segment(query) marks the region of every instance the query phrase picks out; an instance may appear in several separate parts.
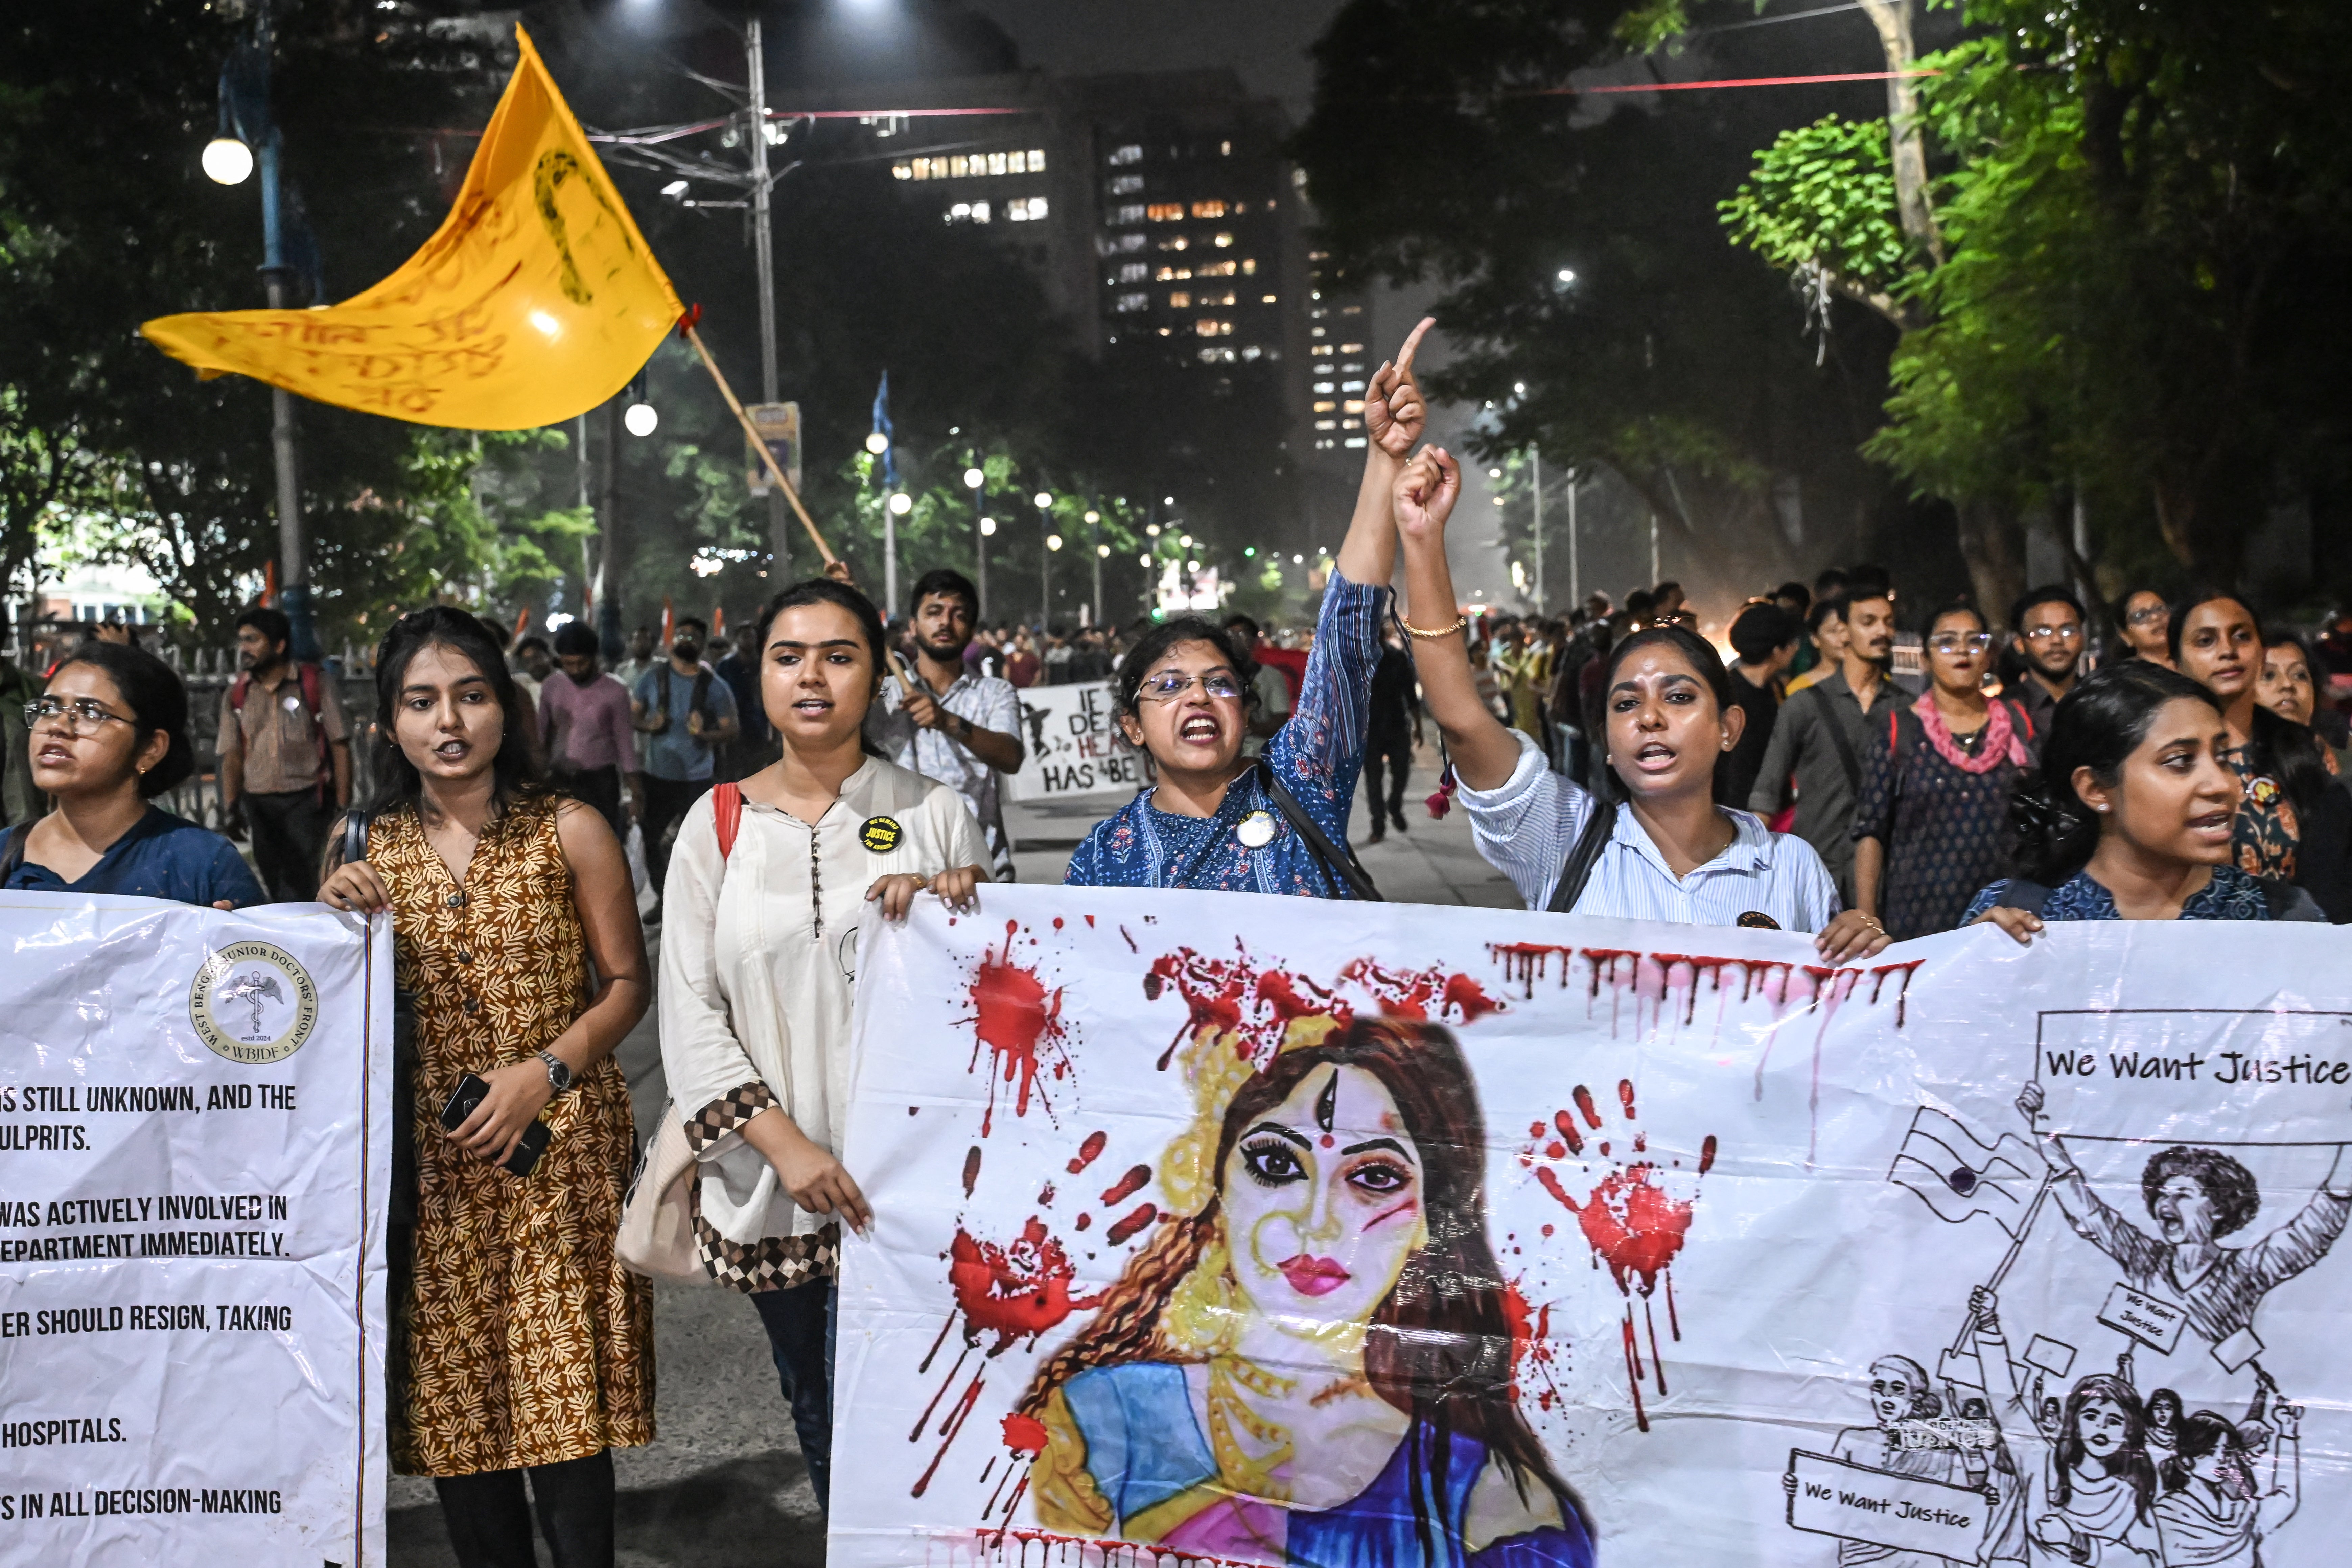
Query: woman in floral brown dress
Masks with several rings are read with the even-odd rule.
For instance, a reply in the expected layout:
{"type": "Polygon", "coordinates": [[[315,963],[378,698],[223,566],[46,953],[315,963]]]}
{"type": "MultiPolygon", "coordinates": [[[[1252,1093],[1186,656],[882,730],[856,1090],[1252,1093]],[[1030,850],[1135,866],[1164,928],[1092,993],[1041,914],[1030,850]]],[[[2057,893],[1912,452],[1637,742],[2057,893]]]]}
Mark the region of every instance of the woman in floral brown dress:
{"type": "Polygon", "coordinates": [[[609,1568],[614,1560],[612,1447],[648,1443],[654,1433],[649,1284],[618,1268],[613,1247],[635,1145],[627,1086],[610,1055],[649,1003],[648,971],[625,861],[609,826],[594,810],[551,794],[534,781],[511,680],[482,624],[459,610],[436,608],[402,618],[380,650],[377,679],[386,784],[364,817],[365,858],[335,867],[320,897],[338,908],[394,913],[399,984],[414,999],[419,1059],[413,1074],[417,1184],[412,1270],[394,1282],[392,1313],[405,1331],[405,1357],[395,1356],[391,1426],[394,1468],[434,1477],[457,1556],[465,1568],[530,1568],[533,1506],[558,1568],[609,1568]],[[469,1073],[488,1086],[480,1105],[450,1133],[439,1114],[469,1073]],[[503,1168],[534,1121],[547,1126],[546,1149],[525,1176],[503,1168]]]}

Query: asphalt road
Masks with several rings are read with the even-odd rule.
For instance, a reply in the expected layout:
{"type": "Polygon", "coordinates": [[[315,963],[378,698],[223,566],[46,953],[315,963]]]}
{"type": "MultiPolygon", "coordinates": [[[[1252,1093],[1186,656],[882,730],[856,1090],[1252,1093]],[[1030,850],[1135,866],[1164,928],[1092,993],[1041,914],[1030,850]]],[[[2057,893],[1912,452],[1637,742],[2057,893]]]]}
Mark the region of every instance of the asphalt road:
{"type": "MultiPolygon", "coordinates": [[[[824,1562],[823,1528],[757,1317],[740,1295],[716,1287],[656,1283],[656,1442],[614,1452],[618,1485],[618,1563],[624,1568],[795,1568],[824,1562]]],[[[1511,908],[1518,901],[1508,883],[1476,856],[1462,811],[1433,822],[1421,803],[1437,783],[1436,758],[1425,751],[1418,754],[1405,807],[1408,829],[1370,846],[1360,800],[1349,836],[1384,897],[1392,901],[1511,908]]],[[[1008,815],[1022,880],[1056,881],[1084,832],[1118,803],[1099,800],[1014,809],[1008,815]]],[[[394,1476],[388,1497],[387,1533],[392,1568],[456,1568],[429,1480],[394,1476]]],[[[642,1139],[666,1101],[654,1014],[650,1012],[617,1053],[631,1086],[642,1139]]]]}

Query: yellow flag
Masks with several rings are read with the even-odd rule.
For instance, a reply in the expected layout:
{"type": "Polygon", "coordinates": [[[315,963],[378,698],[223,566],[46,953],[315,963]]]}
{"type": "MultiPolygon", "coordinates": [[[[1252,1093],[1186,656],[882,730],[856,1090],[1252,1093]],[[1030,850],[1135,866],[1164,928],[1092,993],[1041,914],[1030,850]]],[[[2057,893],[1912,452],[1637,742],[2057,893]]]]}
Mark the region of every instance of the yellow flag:
{"type": "Polygon", "coordinates": [[[178,314],[143,323],[149,340],[205,376],[240,373],[321,403],[425,425],[513,430],[562,422],[603,403],[624,389],[684,312],[678,300],[528,37],[517,26],[522,57],[482,139],[454,207],[432,238],[396,272],[360,295],[331,308],[178,314]]]}

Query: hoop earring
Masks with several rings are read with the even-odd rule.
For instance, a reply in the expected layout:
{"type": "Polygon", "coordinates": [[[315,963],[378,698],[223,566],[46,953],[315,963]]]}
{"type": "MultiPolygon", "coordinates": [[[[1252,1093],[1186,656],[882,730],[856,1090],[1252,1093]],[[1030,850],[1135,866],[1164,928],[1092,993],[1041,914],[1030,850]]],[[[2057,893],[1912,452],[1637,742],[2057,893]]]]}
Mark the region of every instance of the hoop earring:
{"type": "Polygon", "coordinates": [[[1219,1215],[1216,1237],[1204,1247],[1198,1263],[1175,1288],[1161,1320],[1162,1331],[1170,1344],[1181,1352],[1204,1359],[1230,1352],[1238,1338],[1240,1315],[1236,1308],[1223,1215],[1219,1215]]]}

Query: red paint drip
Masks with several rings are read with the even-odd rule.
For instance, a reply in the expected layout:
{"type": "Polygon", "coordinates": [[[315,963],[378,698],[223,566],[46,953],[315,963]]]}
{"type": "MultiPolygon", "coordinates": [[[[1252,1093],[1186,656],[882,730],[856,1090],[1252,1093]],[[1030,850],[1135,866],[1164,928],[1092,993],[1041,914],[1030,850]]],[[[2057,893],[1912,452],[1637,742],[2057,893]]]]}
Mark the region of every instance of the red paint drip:
{"type": "Polygon", "coordinates": [[[1627,1120],[1635,1120],[1637,1116],[1635,1090],[1631,1079],[1622,1079],[1618,1088],[1619,1098],[1627,1120]]]}
{"type": "Polygon", "coordinates": [[[969,988],[976,1036],[971,1066],[976,1067],[982,1047],[991,1052],[990,1097],[982,1129],[982,1137],[991,1135],[998,1084],[1016,1085],[1014,1115],[1025,1116],[1033,1092],[1051,1117],[1051,1104],[1038,1082],[1042,1054],[1050,1050],[1061,1058],[1052,1068],[1053,1077],[1061,1077],[1069,1069],[1060,1017],[1063,992],[1057,988],[1049,994],[1034,972],[1009,961],[1015,924],[1008,921],[1006,944],[1003,952],[985,952],[969,988]]]}
{"type": "Polygon", "coordinates": [[[1621,1326],[1622,1339],[1630,1390],[1640,1431],[1646,1433],[1650,1430],[1642,1396],[1642,1373],[1630,1306],[1621,1326]]]}
{"type": "Polygon", "coordinates": [[[1048,1433],[1043,1423],[1028,1415],[1013,1414],[1004,1416],[1002,1426],[1003,1440],[1006,1447],[1015,1454],[1034,1458],[1043,1453],[1048,1442],[1048,1433]]]}
{"type": "Polygon", "coordinates": [[[1893,974],[1900,974],[1896,1004],[1896,1027],[1903,1027],[1906,1020],[1907,992],[1914,975],[1923,963],[1925,960],[1913,960],[1873,967],[1869,972],[1873,979],[1871,1003],[1876,1005],[1886,976],[1893,974]]]}
{"type": "MultiPolygon", "coordinates": [[[[1558,1130],[1570,1152],[1580,1155],[1583,1150],[1583,1139],[1574,1119],[1566,1110],[1555,1113],[1552,1125],[1558,1130]]],[[[1540,1125],[1537,1135],[1540,1135],[1540,1125]]]]}
{"type": "Polygon", "coordinates": [[[1069,1173],[1079,1174],[1101,1154],[1107,1143],[1107,1132],[1097,1131],[1088,1134],[1081,1143],[1078,1155],[1068,1162],[1066,1167],[1069,1173]]]}
{"type": "Polygon", "coordinates": [[[1666,1396],[1668,1392],[1663,1361],[1658,1350],[1651,1301],[1644,1300],[1643,1306],[1644,1323],[1649,1342],[1651,1363],[1657,1390],[1661,1397],[1666,1396]]]}
{"type": "Polygon", "coordinates": [[[1328,1016],[1342,1026],[1351,1020],[1354,1008],[1329,990],[1298,973],[1259,965],[1245,954],[1240,959],[1210,959],[1186,947],[1156,959],[1143,984],[1147,997],[1155,1000],[1172,985],[1187,1004],[1188,1016],[1159,1059],[1158,1067],[1164,1071],[1181,1043],[1205,1031],[1232,1035],[1236,1057],[1254,1065],[1264,1065],[1279,1050],[1293,1022],[1305,1017],[1328,1016]]]}
{"type": "Polygon", "coordinates": [[[1391,970],[1368,958],[1359,958],[1341,969],[1339,980],[1360,985],[1380,1002],[1385,1014],[1417,1020],[1434,1016],[1444,1022],[1467,1025],[1505,1007],[1501,1001],[1487,994],[1475,978],[1438,966],[1424,970],[1391,970]]]}
{"type": "Polygon", "coordinates": [[[1087,914],[1084,918],[1087,926],[1092,930],[1096,925],[1096,916],[1092,914],[1087,914]]]}
{"type": "Polygon", "coordinates": [[[1040,1207],[1047,1207],[1052,1205],[1057,1195],[1057,1190],[1054,1183],[1049,1182],[1042,1188],[1037,1201],[1040,1207]]]}
{"type": "Polygon", "coordinates": [[[1122,1245],[1158,1216],[1156,1206],[1150,1203],[1145,1203],[1110,1226],[1105,1235],[1111,1245],[1122,1245]]]}
{"type": "Polygon", "coordinates": [[[1575,1106],[1588,1127],[1596,1131],[1601,1128],[1602,1122],[1589,1088],[1580,1084],[1573,1090],[1572,1097],[1575,1106]]]}
{"type": "Polygon", "coordinates": [[[1703,1139],[1700,1159],[1697,1170],[1699,1175],[1704,1176],[1711,1170],[1717,1155],[1718,1142],[1716,1135],[1707,1135],[1703,1139]]]}
{"type": "Polygon", "coordinates": [[[961,1181],[964,1194],[969,1199],[972,1194],[982,1164],[982,1150],[977,1143],[969,1148],[963,1165],[961,1181]]]}
{"type": "Polygon", "coordinates": [[[1082,1233],[1091,1227],[1091,1215],[1087,1213],[1082,1213],[1074,1223],[1075,1228],[1082,1233]]]}
{"type": "Polygon", "coordinates": [[[976,1373],[974,1379],[942,1426],[943,1439],[932,1460],[910,1490],[910,1496],[919,1498],[922,1496],[976,1402],[983,1384],[981,1375],[976,1373]]]}
{"type": "Polygon", "coordinates": [[[1031,1217],[1018,1240],[1004,1247],[975,1240],[960,1227],[950,1246],[950,1284],[967,1322],[968,1341],[983,1331],[995,1334],[996,1343],[987,1353],[995,1356],[1021,1338],[1033,1338],[1059,1324],[1074,1311],[1097,1307],[1099,1298],[1076,1298],[1071,1292],[1076,1271],[1060,1243],[1048,1234],[1040,1218],[1031,1217]]]}
{"type": "Polygon", "coordinates": [[[1568,983],[1570,964],[1575,950],[1570,947],[1535,943],[1488,944],[1489,957],[1502,965],[1507,984],[1520,985],[1524,997],[1531,998],[1535,982],[1548,974],[1550,958],[1557,953],[1561,961],[1560,983],[1563,986],[1568,983]]]}
{"type": "Polygon", "coordinates": [[[1148,1183],[1151,1175],[1150,1166],[1144,1164],[1138,1164],[1126,1173],[1116,1184],[1103,1192],[1100,1200],[1108,1206],[1114,1206],[1123,1202],[1148,1183]]]}

